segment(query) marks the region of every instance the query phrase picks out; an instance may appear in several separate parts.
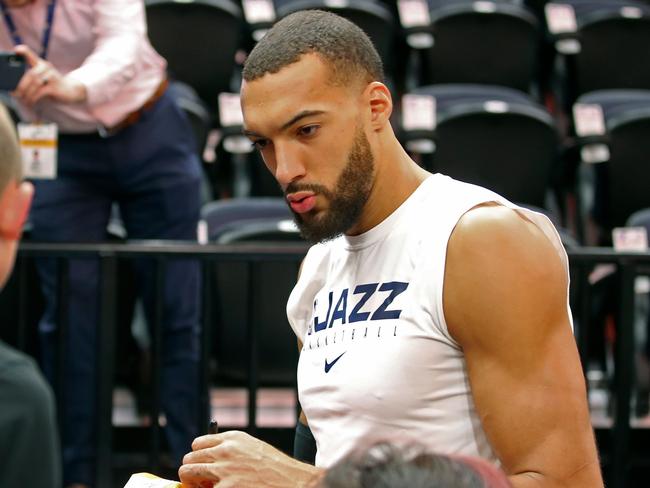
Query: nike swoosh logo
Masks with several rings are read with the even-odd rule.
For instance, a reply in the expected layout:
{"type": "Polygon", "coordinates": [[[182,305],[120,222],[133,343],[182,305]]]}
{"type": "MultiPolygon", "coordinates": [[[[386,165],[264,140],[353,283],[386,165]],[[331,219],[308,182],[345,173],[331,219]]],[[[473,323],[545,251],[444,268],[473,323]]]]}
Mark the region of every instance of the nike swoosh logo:
{"type": "Polygon", "coordinates": [[[328,373],[333,366],[338,362],[345,353],[346,352],[343,352],[331,362],[328,363],[327,359],[325,359],[325,365],[324,369],[325,373],[328,373]]]}

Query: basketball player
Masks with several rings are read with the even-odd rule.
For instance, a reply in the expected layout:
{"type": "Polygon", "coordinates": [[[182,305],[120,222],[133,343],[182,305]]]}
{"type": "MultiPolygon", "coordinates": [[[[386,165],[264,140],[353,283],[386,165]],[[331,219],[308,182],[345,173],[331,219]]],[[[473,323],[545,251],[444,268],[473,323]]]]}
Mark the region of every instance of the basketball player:
{"type": "Polygon", "coordinates": [[[519,208],[491,191],[426,172],[410,159],[396,138],[389,122],[393,105],[377,53],[364,33],[350,22],[328,13],[307,10],[282,19],[258,44],[247,59],[241,91],[246,133],[283,189],[303,235],[314,243],[303,263],[299,280],[288,301],[288,315],[301,347],[298,375],[300,402],[317,444],[316,466],[302,463],[243,433],[231,432],[196,439],[179,472],[182,481],[193,487],[209,479],[219,486],[260,487],[308,486],[321,478],[323,471],[372,438],[418,438],[433,452],[482,457],[502,467],[514,488],[551,487],[593,488],[603,485],[588,411],[585,388],[568,307],[568,261],[554,228],[544,216],[519,208]]]}

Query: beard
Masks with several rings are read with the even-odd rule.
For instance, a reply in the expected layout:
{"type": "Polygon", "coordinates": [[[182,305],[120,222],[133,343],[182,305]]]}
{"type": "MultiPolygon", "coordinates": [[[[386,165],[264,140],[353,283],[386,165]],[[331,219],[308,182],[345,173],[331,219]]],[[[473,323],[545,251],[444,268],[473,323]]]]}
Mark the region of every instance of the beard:
{"type": "Polygon", "coordinates": [[[329,203],[329,208],[318,215],[313,215],[307,220],[300,214],[293,212],[295,221],[303,238],[312,243],[324,242],[336,238],[356,224],[362,212],[369,197],[372,186],[374,170],[374,160],[369,143],[362,129],[357,128],[354,141],[348,155],[346,164],[338,178],[333,190],[317,184],[308,184],[290,183],[286,189],[285,194],[301,191],[312,191],[325,197],[329,203]]]}

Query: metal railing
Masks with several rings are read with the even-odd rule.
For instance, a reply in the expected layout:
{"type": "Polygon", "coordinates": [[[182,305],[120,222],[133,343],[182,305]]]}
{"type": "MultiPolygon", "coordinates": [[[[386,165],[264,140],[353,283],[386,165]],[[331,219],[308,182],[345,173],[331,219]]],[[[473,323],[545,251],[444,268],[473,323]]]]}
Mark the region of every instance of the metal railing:
{"type": "MultiPolygon", "coordinates": [[[[156,304],[151,325],[152,393],[149,465],[153,471],[159,466],[161,440],[159,423],[160,403],[161,340],[162,320],[162,295],[164,287],[164,269],[167,261],[180,258],[201,261],[203,289],[199,369],[201,373],[199,398],[208,399],[208,361],[210,342],[209,334],[212,318],[211,297],[207,296],[211,281],[211,262],[246,262],[250,284],[256,281],[256,263],[276,261],[294,263],[296,270],[307,249],[306,244],[282,244],[202,245],[182,243],[143,242],[124,244],[64,244],[22,243],[19,250],[19,258],[49,257],[57,260],[58,305],[57,318],[57,364],[54,384],[60,413],[63,406],[64,361],[68,352],[65,348],[68,317],[66,303],[68,267],[66,263],[70,259],[98,258],[100,263],[100,317],[97,340],[97,384],[96,487],[101,488],[112,488],[112,417],[115,358],[116,294],[118,261],[123,259],[150,258],[155,259],[156,304]]],[[[254,287],[248,286],[247,332],[248,358],[247,378],[248,400],[248,432],[255,433],[257,409],[259,331],[256,326],[259,296],[254,287]]],[[[25,290],[21,290],[18,308],[18,336],[25,338],[27,325],[25,321],[27,302],[24,296],[25,290]]],[[[197,431],[204,432],[209,414],[209,405],[202,401],[198,415],[197,431]]],[[[19,265],[18,273],[24,266],[19,265]]]]}
{"type": "MultiPolygon", "coordinates": [[[[100,262],[101,317],[98,332],[98,360],[97,421],[97,488],[111,488],[112,450],[112,401],[115,345],[117,265],[120,259],[153,258],[156,262],[157,304],[152,327],[153,386],[151,418],[156,420],[160,411],[160,336],[162,324],[161,296],[164,285],[164,266],[171,259],[195,259],[201,262],[203,285],[200,369],[201,373],[201,398],[207,398],[208,378],[209,332],[211,320],[210,297],[205,294],[211,289],[210,262],[246,262],[250,284],[256,281],[256,262],[286,262],[298,266],[308,247],[301,243],[214,245],[145,241],[139,243],[117,244],[65,244],[23,243],[19,250],[19,257],[30,259],[41,257],[55,258],[58,262],[58,321],[59,344],[56,389],[62,392],[63,370],[67,315],[66,306],[68,260],[72,258],[97,258],[100,262]]],[[[634,364],[634,284],[636,276],[650,273],[650,253],[616,252],[609,248],[582,248],[568,252],[574,279],[572,286],[577,288],[576,339],[583,363],[588,337],[590,288],[587,277],[595,264],[608,263],[616,265],[620,275],[620,310],[614,359],[616,378],[613,394],[614,410],[609,468],[609,487],[624,488],[629,457],[631,400],[635,369],[634,364]]],[[[255,430],[257,409],[259,331],[256,325],[259,299],[254,286],[249,286],[247,318],[247,356],[248,421],[249,431],[255,430]]],[[[154,420],[150,432],[150,461],[152,469],[156,469],[160,452],[160,428],[158,422],[154,420]]],[[[25,337],[27,299],[22,285],[18,303],[18,338],[25,337]]],[[[208,405],[202,404],[199,418],[201,422],[208,418],[208,405]]],[[[24,273],[24,258],[15,272],[24,273]]]]}
{"type": "Polygon", "coordinates": [[[635,277],[650,274],[650,252],[619,252],[609,248],[582,248],[568,252],[572,271],[579,280],[572,286],[577,286],[579,297],[578,303],[580,310],[573,312],[579,319],[576,330],[576,338],[584,368],[589,332],[588,328],[590,312],[589,308],[591,287],[588,282],[588,275],[595,264],[615,264],[618,270],[620,286],[618,290],[619,300],[614,358],[615,378],[613,392],[613,424],[611,430],[611,444],[608,483],[609,488],[622,488],[627,486],[627,474],[630,454],[629,449],[631,435],[631,401],[635,372],[635,277]]]}

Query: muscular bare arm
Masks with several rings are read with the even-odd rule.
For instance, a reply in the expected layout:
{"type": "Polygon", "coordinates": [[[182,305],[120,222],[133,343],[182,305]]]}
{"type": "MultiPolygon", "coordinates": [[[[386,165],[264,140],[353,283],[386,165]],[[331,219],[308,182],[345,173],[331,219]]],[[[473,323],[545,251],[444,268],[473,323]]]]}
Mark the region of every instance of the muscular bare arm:
{"type": "Polygon", "coordinates": [[[448,248],[444,290],[444,312],[450,332],[464,350],[474,402],[486,433],[514,487],[552,487],[591,488],[603,486],[588,409],[584,381],[567,309],[567,275],[558,253],[539,228],[511,209],[493,205],[474,208],[463,216],[452,234],[448,248]]]}

